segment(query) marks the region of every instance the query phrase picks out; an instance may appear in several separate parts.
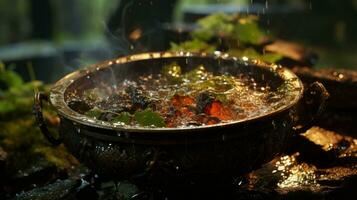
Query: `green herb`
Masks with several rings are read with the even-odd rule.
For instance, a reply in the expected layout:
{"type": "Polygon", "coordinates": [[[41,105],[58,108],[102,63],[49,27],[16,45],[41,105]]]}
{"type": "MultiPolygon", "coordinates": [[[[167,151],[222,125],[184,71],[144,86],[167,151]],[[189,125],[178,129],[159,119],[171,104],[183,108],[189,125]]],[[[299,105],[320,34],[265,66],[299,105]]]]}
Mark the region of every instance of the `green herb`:
{"type": "Polygon", "coordinates": [[[180,51],[203,52],[210,53],[220,49],[220,47],[223,40],[229,49],[228,53],[234,56],[240,57],[245,56],[251,58],[260,60],[271,63],[277,62],[282,59],[282,55],[275,53],[261,53],[254,50],[257,46],[264,44],[262,43],[268,39],[269,39],[269,35],[265,34],[258,24],[258,17],[249,15],[248,16],[236,15],[228,15],[221,13],[216,13],[201,19],[197,22],[199,27],[191,33],[191,40],[186,41],[179,44],[171,43],[171,50],[176,51],[180,51]]]}
{"type": "Polygon", "coordinates": [[[216,47],[216,45],[214,44],[209,44],[204,41],[198,39],[194,39],[192,40],[186,41],[179,44],[173,43],[173,42],[169,45],[171,45],[171,50],[174,51],[184,51],[199,52],[203,52],[210,53],[215,51],[216,47]]]}
{"type": "Polygon", "coordinates": [[[233,33],[235,28],[235,24],[233,22],[232,24],[233,16],[227,15],[223,13],[215,13],[217,14],[210,15],[204,18],[203,18],[198,21],[199,27],[199,29],[195,30],[192,34],[193,37],[204,41],[207,41],[213,38],[218,36],[221,37],[230,37],[233,33]]]}
{"type": "Polygon", "coordinates": [[[86,116],[91,117],[97,119],[104,113],[104,111],[96,107],[94,107],[94,108],[90,110],[85,113],[86,116]]]}
{"type": "MultiPolygon", "coordinates": [[[[45,160],[56,165],[59,169],[69,169],[78,163],[65,149],[63,145],[53,148],[44,138],[37,126],[32,111],[34,93],[38,90],[46,92],[49,90],[49,86],[43,84],[39,81],[26,82],[14,71],[10,69],[6,69],[4,65],[0,63],[0,83],[5,86],[5,89],[0,89],[0,125],[1,129],[0,134],[0,146],[6,151],[11,152],[11,163],[10,172],[25,169],[35,160],[39,158],[45,158],[45,160]]],[[[45,119],[56,118],[45,106],[43,112],[45,119]]],[[[49,123],[48,126],[51,132],[55,133],[58,129],[49,123]]]]}
{"type": "Polygon", "coordinates": [[[43,91],[49,88],[45,86],[39,81],[33,81],[25,83],[19,75],[15,72],[9,69],[5,69],[4,65],[0,62],[0,83],[5,85],[5,89],[0,89],[0,118],[11,118],[10,114],[11,115],[18,115],[22,113],[31,113],[31,108],[33,103],[34,91],[40,89],[43,91]]]}
{"type": "Polygon", "coordinates": [[[151,126],[158,127],[164,127],[166,126],[164,118],[158,113],[153,111],[150,109],[146,109],[141,111],[136,111],[134,115],[136,121],[140,126],[151,127],[151,126]]]}
{"type": "Polygon", "coordinates": [[[17,88],[22,86],[23,85],[23,81],[21,77],[18,74],[11,70],[6,70],[4,64],[2,63],[0,63],[0,82],[4,83],[5,84],[10,88],[15,87],[17,88]]]}
{"type": "Polygon", "coordinates": [[[245,17],[247,18],[242,18],[238,20],[237,19],[238,23],[236,23],[234,30],[233,38],[235,38],[239,41],[245,43],[257,45],[261,44],[265,37],[267,37],[263,32],[258,26],[257,22],[257,18],[253,17],[245,17]]]}
{"type": "Polygon", "coordinates": [[[122,123],[128,125],[129,125],[132,118],[132,115],[129,114],[131,113],[123,112],[121,113],[117,116],[112,119],[111,122],[114,123],[122,123]]]}

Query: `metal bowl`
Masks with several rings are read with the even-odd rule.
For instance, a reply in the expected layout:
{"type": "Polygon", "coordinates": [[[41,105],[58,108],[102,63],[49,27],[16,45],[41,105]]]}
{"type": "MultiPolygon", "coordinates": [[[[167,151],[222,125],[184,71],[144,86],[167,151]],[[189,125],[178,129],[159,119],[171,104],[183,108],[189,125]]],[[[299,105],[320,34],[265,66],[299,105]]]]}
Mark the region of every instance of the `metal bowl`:
{"type": "Polygon", "coordinates": [[[186,180],[198,180],[203,177],[215,175],[233,177],[254,169],[269,161],[283,149],[289,137],[295,132],[303,131],[314,118],[321,112],[328,94],[322,85],[314,82],[309,88],[304,90],[303,85],[297,76],[289,70],[277,65],[264,63],[246,58],[238,59],[221,53],[211,54],[206,54],[179,52],[159,52],[133,55],[115,59],[91,66],[83,70],[73,72],[60,80],[54,85],[48,97],[42,93],[36,93],[34,109],[38,124],[45,136],[52,144],[57,145],[63,143],[73,155],[97,173],[116,179],[132,179],[139,177],[159,177],[166,180],[174,180],[178,178],[186,180]],[[81,94],[84,90],[95,87],[101,82],[113,83],[125,79],[136,79],[139,75],[159,73],[164,64],[176,62],[185,70],[189,70],[201,64],[214,73],[228,73],[232,75],[246,74],[254,78],[258,86],[264,86],[268,85],[274,90],[285,84],[289,84],[290,89],[283,97],[290,100],[270,112],[258,116],[221,124],[194,127],[176,128],[119,127],[107,122],[91,119],[71,109],[66,102],[71,94],[81,94]],[[48,130],[42,116],[42,100],[48,100],[60,117],[59,138],[55,138],[48,130]]]}

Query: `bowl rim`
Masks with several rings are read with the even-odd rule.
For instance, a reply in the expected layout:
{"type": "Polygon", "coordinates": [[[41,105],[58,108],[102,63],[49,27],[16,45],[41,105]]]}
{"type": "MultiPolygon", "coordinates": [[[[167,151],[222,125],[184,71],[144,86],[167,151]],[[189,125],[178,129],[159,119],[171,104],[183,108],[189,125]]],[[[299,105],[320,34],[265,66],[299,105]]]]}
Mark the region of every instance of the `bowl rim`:
{"type": "Polygon", "coordinates": [[[173,52],[166,51],[162,52],[152,52],[129,55],[105,61],[91,65],[83,69],[75,71],[65,76],[55,83],[50,91],[49,98],[51,104],[59,115],[79,124],[82,124],[91,127],[122,132],[164,132],[175,132],[198,131],[215,128],[221,128],[227,126],[241,124],[255,120],[267,118],[288,110],[299,102],[303,95],[304,87],[300,79],[290,70],[277,64],[268,64],[258,60],[250,59],[246,57],[242,57],[240,58],[229,56],[229,54],[216,51],[213,54],[209,53],[198,53],[179,51],[181,52],[173,52]],[[65,101],[64,95],[67,88],[74,82],[80,78],[95,72],[109,67],[116,64],[122,64],[142,60],[168,58],[177,58],[180,57],[195,57],[231,60],[235,62],[239,62],[244,65],[253,65],[256,67],[266,68],[276,74],[285,81],[289,81],[289,84],[292,84],[296,92],[293,100],[287,103],[275,110],[260,115],[229,122],[210,125],[167,128],[138,127],[128,126],[116,126],[112,123],[91,118],[90,118],[71,109],[65,101]]]}

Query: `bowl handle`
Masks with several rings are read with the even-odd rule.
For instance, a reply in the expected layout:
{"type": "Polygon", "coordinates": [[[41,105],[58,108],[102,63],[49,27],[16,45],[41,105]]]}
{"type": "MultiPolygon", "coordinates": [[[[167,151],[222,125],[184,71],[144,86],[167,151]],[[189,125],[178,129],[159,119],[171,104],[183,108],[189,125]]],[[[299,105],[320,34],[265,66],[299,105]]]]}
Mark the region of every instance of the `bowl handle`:
{"type": "Polygon", "coordinates": [[[307,131],[308,129],[312,127],[315,121],[321,114],[324,110],[326,106],[327,99],[329,98],[329,94],[325,87],[319,82],[312,82],[314,83],[310,84],[304,92],[303,96],[299,104],[298,103],[297,114],[297,119],[295,119],[295,125],[293,129],[295,133],[303,133],[307,131]]]}
{"type": "Polygon", "coordinates": [[[42,109],[42,102],[43,100],[47,102],[48,102],[48,96],[46,95],[42,92],[36,92],[34,102],[33,110],[36,120],[37,123],[41,131],[45,137],[51,144],[56,146],[60,144],[61,143],[61,139],[59,137],[58,139],[53,136],[48,129],[43,116],[42,109]]]}

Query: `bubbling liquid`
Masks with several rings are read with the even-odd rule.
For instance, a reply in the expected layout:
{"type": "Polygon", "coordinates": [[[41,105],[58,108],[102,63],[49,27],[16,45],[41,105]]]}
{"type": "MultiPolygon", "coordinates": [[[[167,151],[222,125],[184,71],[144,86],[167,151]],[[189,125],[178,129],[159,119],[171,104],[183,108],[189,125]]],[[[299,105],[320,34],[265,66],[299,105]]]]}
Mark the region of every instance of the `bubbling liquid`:
{"type": "Polygon", "coordinates": [[[211,125],[230,122],[259,116],[273,111],[287,103],[290,99],[285,97],[288,87],[283,85],[276,90],[272,90],[269,85],[262,86],[257,84],[253,78],[246,75],[233,76],[228,74],[215,75],[207,71],[204,66],[199,66],[193,70],[185,73],[181,72],[181,67],[174,63],[164,67],[160,74],[152,74],[140,76],[137,80],[124,80],[113,87],[104,83],[94,88],[84,91],[82,95],[78,96],[73,96],[67,100],[68,105],[74,110],[91,118],[110,122],[117,126],[144,127],[186,127],[211,125]]]}

